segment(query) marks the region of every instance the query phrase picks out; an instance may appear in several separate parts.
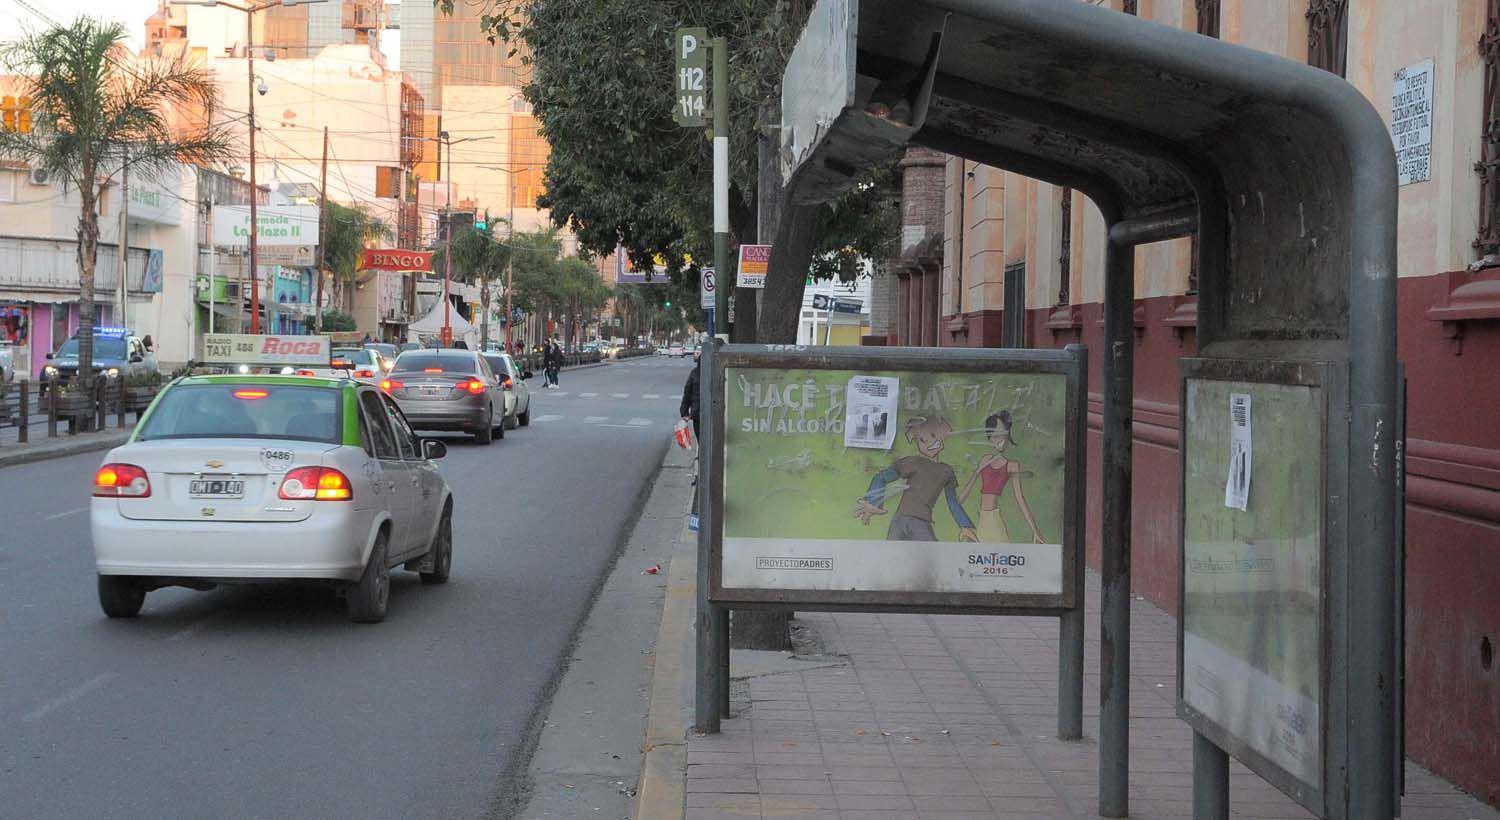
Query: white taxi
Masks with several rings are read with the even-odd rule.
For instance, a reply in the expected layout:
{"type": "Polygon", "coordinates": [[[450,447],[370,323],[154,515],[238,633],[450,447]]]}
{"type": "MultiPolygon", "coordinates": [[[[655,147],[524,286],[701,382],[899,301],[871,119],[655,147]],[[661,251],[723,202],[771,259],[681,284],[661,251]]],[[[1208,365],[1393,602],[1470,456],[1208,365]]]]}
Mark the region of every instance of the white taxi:
{"type": "Polygon", "coordinates": [[[443,442],[418,439],[393,401],[373,387],[350,380],[287,376],[218,375],[181,378],[163,390],[124,445],[109,452],[95,477],[90,517],[101,607],[110,618],[138,615],[148,591],[173,585],[205,590],[217,584],[292,579],[313,579],[333,583],[346,598],[352,620],[378,623],[387,613],[390,568],[403,565],[427,583],[446,583],[452,564],[452,493],[433,462],[447,453],[443,442]]]}

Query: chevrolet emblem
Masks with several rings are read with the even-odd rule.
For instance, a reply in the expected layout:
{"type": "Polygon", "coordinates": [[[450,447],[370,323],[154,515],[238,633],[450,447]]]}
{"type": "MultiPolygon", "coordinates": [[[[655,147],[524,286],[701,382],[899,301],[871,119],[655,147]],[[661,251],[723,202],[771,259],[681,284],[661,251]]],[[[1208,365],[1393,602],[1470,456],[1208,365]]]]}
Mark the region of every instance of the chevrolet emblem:
{"type": "Polygon", "coordinates": [[[200,510],[201,515],[204,517],[212,517],[215,513],[215,509],[211,507],[205,507],[200,510]]]}
{"type": "Polygon", "coordinates": [[[217,460],[211,460],[206,462],[206,466],[214,469],[220,468],[224,466],[224,462],[217,460]]]}

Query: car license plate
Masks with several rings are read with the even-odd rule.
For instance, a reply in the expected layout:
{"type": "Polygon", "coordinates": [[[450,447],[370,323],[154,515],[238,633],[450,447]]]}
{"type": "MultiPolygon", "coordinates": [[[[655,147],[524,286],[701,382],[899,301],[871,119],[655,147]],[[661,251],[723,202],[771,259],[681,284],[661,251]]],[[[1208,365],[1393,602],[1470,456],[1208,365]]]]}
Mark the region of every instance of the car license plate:
{"type": "Polygon", "coordinates": [[[420,389],[420,395],[424,397],[438,397],[445,391],[444,388],[436,386],[425,386],[420,389]]]}
{"type": "Polygon", "coordinates": [[[195,479],[190,482],[190,495],[194,497],[242,497],[244,493],[244,481],[235,479],[195,479]]]}

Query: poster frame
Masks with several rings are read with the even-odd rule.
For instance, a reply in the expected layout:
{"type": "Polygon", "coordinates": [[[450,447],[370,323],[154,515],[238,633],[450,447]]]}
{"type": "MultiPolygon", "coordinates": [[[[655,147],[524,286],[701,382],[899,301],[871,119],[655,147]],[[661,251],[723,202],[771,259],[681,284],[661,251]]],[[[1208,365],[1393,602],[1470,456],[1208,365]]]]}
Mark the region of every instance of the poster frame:
{"type": "Polygon", "coordinates": [[[738,609],[785,609],[797,611],[875,611],[952,614],[1057,615],[1081,609],[1084,601],[1086,367],[1088,353],[1083,345],[1074,344],[1060,350],[884,347],[880,348],[785,345],[722,345],[706,361],[705,393],[712,397],[704,446],[713,448],[706,462],[708,515],[704,517],[708,570],[708,601],[738,609]],[[723,586],[724,445],[726,429],[727,370],[733,368],[788,369],[850,371],[856,374],[892,371],[936,371],[973,375],[1049,374],[1065,376],[1064,473],[1061,594],[907,591],[813,590],[728,587],[723,586]]]}
{"type": "Polygon", "coordinates": [[[1191,728],[1319,818],[1339,817],[1327,799],[1339,782],[1337,762],[1345,757],[1347,703],[1329,694],[1343,689],[1347,676],[1347,644],[1342,631],[1346,599],[1348,492],[1347,474],[1349,429],[1347,415],[1337,410],[1349,406],[1347,365],[1339,362],[1186,358],[1180,360],[1179,393],[1181,428],[1179,441],[1178,544],[1177,596],[1182,610],[1176,620],[1176,712],[1191,728]],[[1253,383],[1271,386],[1306,386],[1320,391],[1322,461],[1319,480],[1322,502],[1319,607],[1319,736],[1321,787],[1307,782],[1253,748],[1251,744],[1184,700],[1184,625],[1188,618],[1186,592],[1187,444],[1188,439],[1187,386],[1193,380],[1253,383]]]}

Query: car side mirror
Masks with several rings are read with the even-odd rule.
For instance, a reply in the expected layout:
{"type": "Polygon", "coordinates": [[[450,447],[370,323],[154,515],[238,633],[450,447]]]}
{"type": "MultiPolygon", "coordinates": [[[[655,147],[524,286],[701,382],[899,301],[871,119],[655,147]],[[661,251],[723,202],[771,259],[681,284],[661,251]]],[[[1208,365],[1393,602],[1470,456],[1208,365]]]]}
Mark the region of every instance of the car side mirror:
{"type": "Polygon", "coordinates": [[[48,352],[50,353],[45,354],[45,358],[49,360],[53,359],[54,357],[54,353],[48,352]]]}
{"type": "Polygon", "coordinates": [[[424,439],[422,442],[422,450],[424,458],[428,460],[436,460],[444,458],[447,454],[447,449],[446,445],[443,441],[434,439],[424,439]]]}
{"type": "Polygon", "coordinates": [[[144,361],[144,357],[141,353],[135,352],[137,353],[131,353],[129,357],[129,363],[139,363],[144,361]]]}

